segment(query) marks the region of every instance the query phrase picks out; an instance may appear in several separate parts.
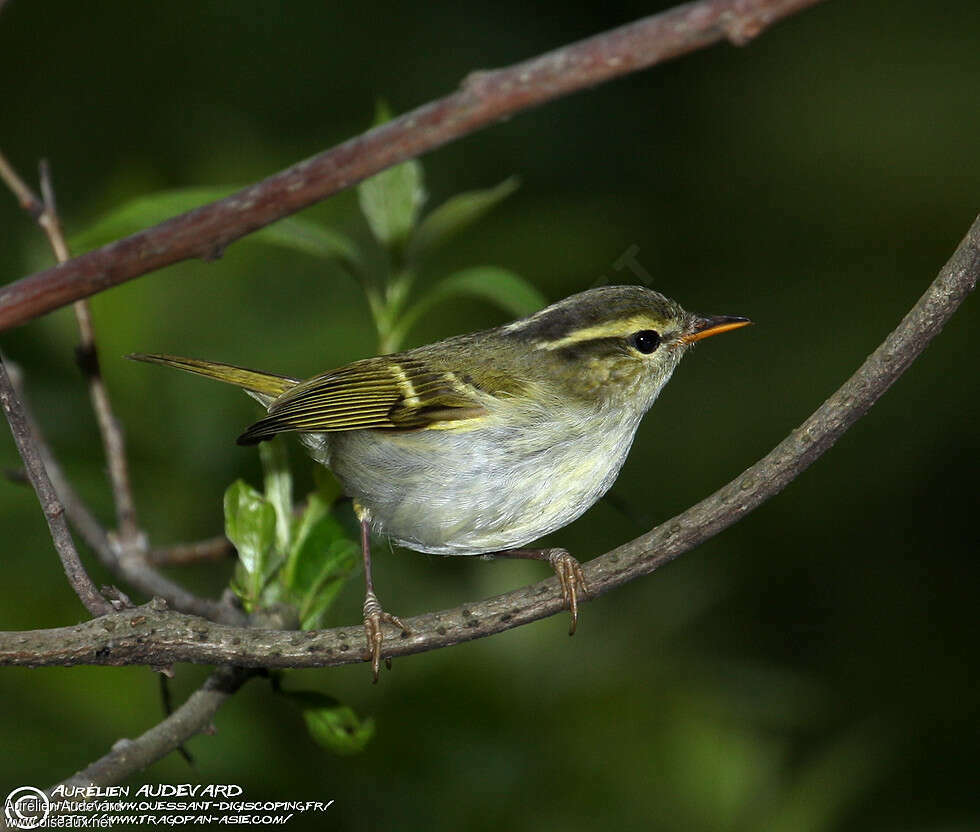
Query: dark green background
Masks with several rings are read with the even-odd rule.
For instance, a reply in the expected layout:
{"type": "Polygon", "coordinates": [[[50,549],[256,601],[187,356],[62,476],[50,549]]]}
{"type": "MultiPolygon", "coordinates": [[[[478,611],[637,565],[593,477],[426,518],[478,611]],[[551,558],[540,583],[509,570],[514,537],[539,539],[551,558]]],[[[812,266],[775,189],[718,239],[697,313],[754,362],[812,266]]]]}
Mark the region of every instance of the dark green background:
{"type": "MultiPolygon", "coordinates": [[[[572,641],[563,616],[471,644],[401,660],[374,688],[365,666],[291,673],[287,684],[328,691],[377,720],[378,736],[360,758],[335,758],[312,744],[295,712],[256,681],[218,714],[217,735],[193,739],[194,770],[175,754],[130,782],[239,782],[250,799],[336,799],[322,829],[378,829],[933,830],[978,828],[976,471],[977,465],[976,301],[971,299],[896,387],[809,472],[743,522],[670,566],[586,606],[572,641]]],[[[523,186],[488,219],[449,246],[427,267],[422,284],[460,267],[492,262],[521,272],[551,299],[625,275],[612,265],[631,245],[658,288],[694,310],[752,316],[758,326],[705,344],[685,363],[642,427],[613,497],[552,538],[586,560],[660,522],[730,480],[794,428],[853,371],[930,283],[980,209],[980,13],[975,0],[942,3],[836,0],[787,21],[744,49],[725,45],[520,115],[424,158],[431,203],[518,174],[523,186]]],[[[0,147],[26,173],[43,154],[52,161],[63,214],[72,233],[125,199],[168,187],[246,183],[357,133],[369,123],[378,95],[402,111],[449,91],[472,69],[502,66],[656,10],[645,4],[429,3],[92,2],[12,0],[0,14],[0,147]]],[[[217,534],[222,490],[239,475],[259,482],[258,456],[232,442],[256,408],[230,389],[121,360],[129,351],[172,351],[303,376],[372,353],[374,337],[364,301],[355,284],[316,260],[244,242],[213,264],[189,262],[132,282],[94,299],[106,377],[127,430],[138,509],[154,544],[217,534]]],[[[0,671],[0,788],[59,780],[160,718],[157,678],[146,668],[0,671]]],[[[0,347],[24,368],[35,408],[72,477],[105,520],[112,516],[96,429],[71,352],[76,338],[70,310],[0,335],[0,347]]],[[[3,575],[0,626],[9,630],[67,625],[85,617],[62,575],[32,494],[0,480],[3,575]]],[[[378,588],[389,610],[409,615],[481,598],[544,577],[542,565],[442,559],[398,551],[377,555],[378,588]]],[[[9,281],[49,264],[42,237],[6,197],[0,199],[0,280],[9,281]]],[[[503,321],[498,309],[468,301],[441,310],[410,336],[413,344],[503,321]]],[[[367,239],[351,192],[305,213],[367,239]]],[[[219,592],[230,564],[175,572],[201,592],[219,592]]],[[[357,621],[361,593],[354,581],[335,610],[340,624],[357,621]]],[[[181,698],[203,678],[203,668],[179,667],[173,687],[181,698]]],[[[17,465],[13,444],[0,437],[0,466],[17,465]]],[[[309,483],[308,465],[294,452],[298,477],[309,483]]]]}

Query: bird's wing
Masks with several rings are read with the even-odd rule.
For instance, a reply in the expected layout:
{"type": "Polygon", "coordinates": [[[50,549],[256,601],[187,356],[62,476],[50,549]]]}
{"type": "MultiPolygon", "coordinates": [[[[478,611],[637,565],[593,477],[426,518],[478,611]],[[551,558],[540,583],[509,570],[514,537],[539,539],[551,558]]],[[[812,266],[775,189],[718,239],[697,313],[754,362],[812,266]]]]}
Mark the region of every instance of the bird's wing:
{"type": "Polygon", "coordinates": [[[326,432],[366,429],[420,429],[477,417],[485,413],[474,387],[460,380],[454,373],[434,369],[423,360],[403,354],[366,359],[301,382],[284,393],[269,406],[269,415],[251,426],[238,439],[239,444],[254,444],[283,431],[326,432]]]}

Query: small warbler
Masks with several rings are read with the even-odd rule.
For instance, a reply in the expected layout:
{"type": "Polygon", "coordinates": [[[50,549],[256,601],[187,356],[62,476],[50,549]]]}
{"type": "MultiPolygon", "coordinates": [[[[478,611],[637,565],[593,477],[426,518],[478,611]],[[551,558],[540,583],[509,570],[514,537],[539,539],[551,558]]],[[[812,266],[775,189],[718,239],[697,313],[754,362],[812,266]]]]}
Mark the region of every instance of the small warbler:
{"type": "Polygon", "coordinates": [[[130,358],[167,365],[234,384],[258,399],[269,412],[237,438],[240,445],[254,444],[286,432],[297,432],[314,459],[332,470],[352,499],[361,525],[366,587],[364,623],[374,680],[378,681],[384,621],[405,629],[400,620],[382,609],[373,588],[369,542],[370,528],[409,549],[443,555],[479,555],[547,560],[556,571],[575,632],[579,594],[589,592],[579,562],[563,549],[536,550],[519,548],[574,521],[610,488],[624,462],[638,426],[689,347],[698,340],[750,324],[746,317],[693,315],[656,291],[634,286],[610,286],[578,293],[513,323],[393,354],[361,360],[304,380],[206,361],[159,354],[133,354],[130,358]]]}

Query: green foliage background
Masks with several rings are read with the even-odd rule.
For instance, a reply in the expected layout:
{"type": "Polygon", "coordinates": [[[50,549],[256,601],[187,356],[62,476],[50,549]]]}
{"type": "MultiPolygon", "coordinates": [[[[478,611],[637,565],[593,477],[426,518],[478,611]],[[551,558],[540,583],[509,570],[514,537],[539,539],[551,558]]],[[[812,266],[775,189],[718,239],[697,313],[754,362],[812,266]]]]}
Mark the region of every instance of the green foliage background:
{"type": "MultiPolygon", "coordinates": [[[[175,754],[130,782],[234,782],[252,799],[335,799],[324,829],[440,829],[871,830],[965,830],[978,828],[976,471],[977,463],[976,300],[971,300],[903,380],[811,471],[742,523],[664,570],[586,606],[574,640],[563,616],[472,644],[400,661],[372,688],[366,666],[290,673],[285,686],[320,691],[375,719],[376,735],[361,756],[334,757],[313,743],[296,708],[255,681],[217,715],[217,735],[193,739],[194,769],[175,754]]],[[[959,241],[980,207],[980,54],[975,0],[936,4],[870,1],[829,3],[788,21],[743,50],[726,45],[524,114],[424,158],[430,204],[519,175],[521,189],[426,264],[420,286],[467,266],[490,264],[514,270],[553,300],[601,281],[634,281],[614,265],[631,246],[657,288],[697,311],[751,315],[757,327],[706,344],[688,359],[644,424],[613,496],[553,538],[585,560],[687,507],[756,460],[800,421],[851,372],[917,298],[959,241]]],[[[0,146],[23,171],[49,156],[70,234],[124,201],[159,189],[246,183],[363,130],[380,96],[402,111],[450,90],[468,71],[512,62],[653,11],[651,4],[355,4],[226,2],[127,3],[11,0],[0,14],[0,146]]],[[[231,389],[122,360],[129,351],[172,351],[302,376],[373,353],[376,339],[364,295],[342,269],[288,250],[242,241],[214,264],[186,263],[114,289],[93,301],[106,376],[127,431],[140,515],[155,544],[196,539],[221,531],[223,491],[237,477],[261,486],[259,455],[232,442],[257,409],[231,389]]],[[[158,679],[146,668],[2,669],[0,787],[53,783],[160,719],[158,679]]],[[[71,353],[76,338],[69,309],[0,336],[0,347],[25,370],[34,406],[73,479],[106,520],[112,516],[96,429],[71,353]]],[[[63,579],[33,496],[20,486],[0,481],[3,576],[0,624],[5,630],[67,625],[84,617],[63,579]]],[[[388,609],[404,616],[484,597],[544,576],[539,565],[378,553],[377,587],[388,609]]],[[[0,198],[0,280],[9,281],[49,264],[44,240],[8,198],[0,198]]],[[[438,307],[409,334],[410,345],[503,322],[498,308],[474,299],[438,307]]],[[[304,213],[365,242],[370,234],[350,191],[304,213]]],[[[174,571],[201,592],[219,592],[232,563],[174,571]]],[[[337,623],[357,622],[361,597],[354,581],[333,608],[337,623]]],[[[180,667],[173,686],[179,699],[203,679],[205,668],[180,667]]],[[[290,448],[300,488],[313,487],[309,466],[290,448]]],[[[2,437],[0,466],[17,466],[13,442],[2,437]]]]}

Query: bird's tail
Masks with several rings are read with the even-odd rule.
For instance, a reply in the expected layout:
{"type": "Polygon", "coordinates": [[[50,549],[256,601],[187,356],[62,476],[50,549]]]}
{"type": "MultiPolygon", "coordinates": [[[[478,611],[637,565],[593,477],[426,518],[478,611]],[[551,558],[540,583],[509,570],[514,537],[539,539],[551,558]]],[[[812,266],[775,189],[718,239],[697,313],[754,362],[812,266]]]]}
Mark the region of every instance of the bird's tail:
{"type": "Polygon", "coordinates": [[[233,365],[163,354],[150,354],[134,353],[126,357],[135,360],[164,365],[232,384],[245,390],[267,404],[297,383],[298,379],[243,368],[233,365]]]}

